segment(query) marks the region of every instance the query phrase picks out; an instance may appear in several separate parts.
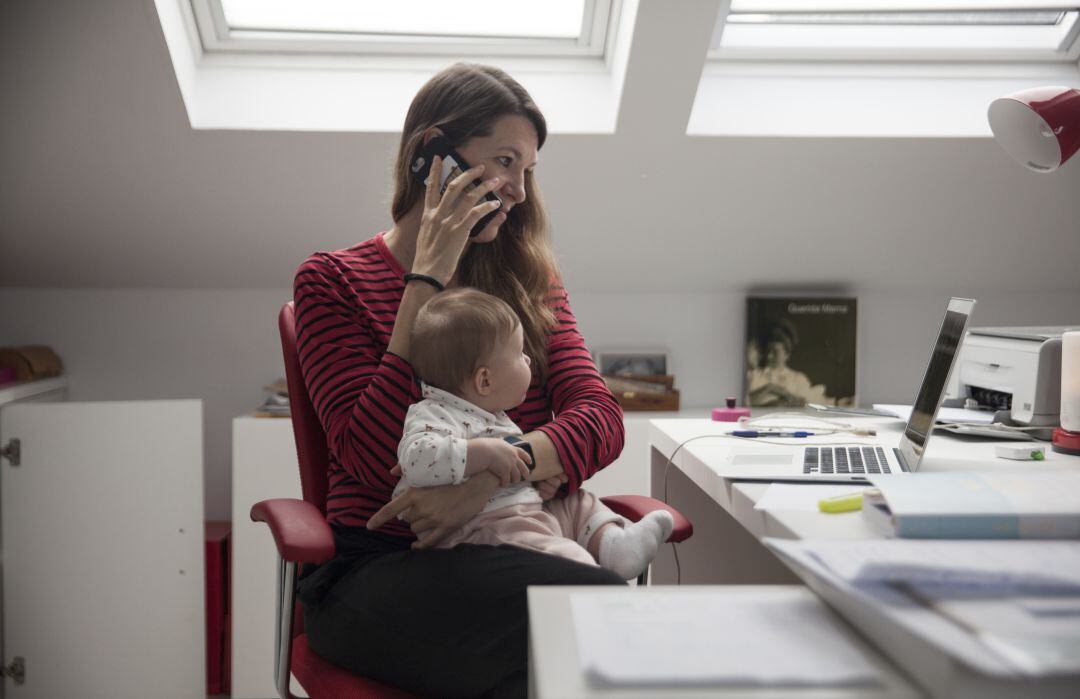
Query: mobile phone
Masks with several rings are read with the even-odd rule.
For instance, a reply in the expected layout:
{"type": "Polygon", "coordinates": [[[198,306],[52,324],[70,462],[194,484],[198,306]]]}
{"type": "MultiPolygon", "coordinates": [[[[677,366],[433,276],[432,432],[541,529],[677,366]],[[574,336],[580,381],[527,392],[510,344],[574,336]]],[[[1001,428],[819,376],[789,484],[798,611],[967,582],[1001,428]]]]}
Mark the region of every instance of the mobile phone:
{"type": "MultiPolygon", "coordinates": [[[[444,194],[447,187],[457,176],[471,167],[453,148],[444,136],[436,136],[426,144],[410,166],[411,172],[421,183],[425,183],[429,175],[433,158],[437,156],[442,158],[439,188],[440,194],[444,194]]],[[[500,207],[484,216],[477,222],[469,233],[469,238],[478,235],[498,213],[503,201],[492,192],[487,192],[482,200],[499,202],[500,207]]],[[[483,183],[479,178],[465,188],[466,193],[483,183]]]]}

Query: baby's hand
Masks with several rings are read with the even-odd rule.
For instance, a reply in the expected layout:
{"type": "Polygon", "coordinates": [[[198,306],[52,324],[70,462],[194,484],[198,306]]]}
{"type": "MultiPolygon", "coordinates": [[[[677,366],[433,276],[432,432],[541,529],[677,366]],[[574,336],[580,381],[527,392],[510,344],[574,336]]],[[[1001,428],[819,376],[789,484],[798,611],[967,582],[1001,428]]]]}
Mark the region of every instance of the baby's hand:
{"type": "Polygon", "coordinates": [[[500,439],[494,438],[478,438],[470,441],[469,446],[479,448],[484,456],[484,468],[498,477],[502,487],[528,479],[529,473],[528,465],[529,459],[527,452],[500,439]]]}
{"type": "Polygon", "coordinates": [[[564,473],[561,473],[548,479],[536,482],[535,484],[543,501],[547,501],[553,498],[556,494],[561,486],[568,481],[568,476],[564,473]]]}

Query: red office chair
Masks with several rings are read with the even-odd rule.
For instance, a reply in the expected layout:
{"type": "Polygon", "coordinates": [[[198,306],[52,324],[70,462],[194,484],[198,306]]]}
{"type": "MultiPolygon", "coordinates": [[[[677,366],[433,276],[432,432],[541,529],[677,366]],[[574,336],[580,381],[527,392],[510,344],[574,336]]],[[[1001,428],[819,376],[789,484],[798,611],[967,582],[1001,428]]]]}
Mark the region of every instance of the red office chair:
{"type": "MultiPolygon", "coordinates": [[[[251,508],[251,519],[269,524],[280,557],[275,654],[275,681],[281,699],[296,699],[289,691],[290,672],[312,699],[414,699],[414,695],[371,679],[352,674],[320,658],[308,646],[302,623],[302,610],[295,600],[295,584],[298,564],[325,562],[334,556],[334,542],[325,514],[327,488],[328,450],[326,436],[308,396],[297,354],[294,307],[292,301],[281,308],[279,320],[294,434],[297,449],[303,500],[289,498],[260,501],[251,508]]],[[[609,508],[634,522],[648,512],[662,508],[672,513],[676,524],[668,541],[680,542],[692,536],[693,526],[681,513],[654,499],[642,496],[618,496],[601,498],[609,508]]],[[[638,582],[647,581],[643,573],[638,582]]]]}

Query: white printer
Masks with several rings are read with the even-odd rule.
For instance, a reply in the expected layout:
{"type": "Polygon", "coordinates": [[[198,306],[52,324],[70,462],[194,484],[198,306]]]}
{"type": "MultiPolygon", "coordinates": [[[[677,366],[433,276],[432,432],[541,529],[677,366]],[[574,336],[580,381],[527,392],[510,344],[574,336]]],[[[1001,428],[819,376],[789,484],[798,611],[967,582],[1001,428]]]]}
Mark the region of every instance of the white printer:
{"type": "Polygon", "coordinates": [[[961,347],[956,369],[953,373],[947,396],[957,403],[1009,412],[1009,416],[999,415],[994,419],[1026,426],[1050,426],[1059,425],[1061,380],[1061,338],[1065,331],[1080,329],[1080,326],[1055,326],[1051,327],[987,327],[970,329],[961,347]]]}

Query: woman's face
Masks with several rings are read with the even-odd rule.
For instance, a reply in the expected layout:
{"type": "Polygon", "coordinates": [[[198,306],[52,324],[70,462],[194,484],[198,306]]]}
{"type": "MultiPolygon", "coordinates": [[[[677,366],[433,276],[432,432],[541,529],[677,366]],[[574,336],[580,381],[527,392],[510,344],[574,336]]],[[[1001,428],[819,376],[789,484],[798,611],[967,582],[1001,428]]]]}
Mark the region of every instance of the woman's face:
{"type": "Polygon", "coordinates": [[[538,136],[531,122],[525,117],[515,115],[500,118],[494,124],[490,135],[471,139],[457,149],[465,161],[474,166],[483,164],[485,168],[481,179],[485,181],[498,176],[500,183],[495,192],[503,202],[501,211],[471,242],[486,243],[494,240],[512,207],[525,201],[525,173],[532,170],[537,164],[538,136]]]}

